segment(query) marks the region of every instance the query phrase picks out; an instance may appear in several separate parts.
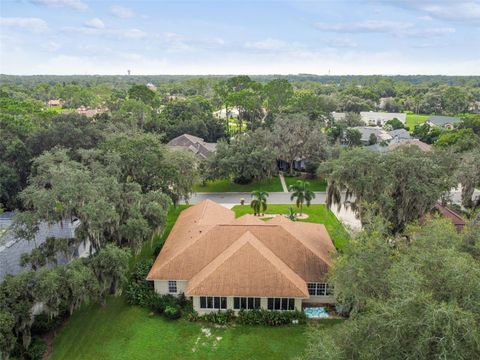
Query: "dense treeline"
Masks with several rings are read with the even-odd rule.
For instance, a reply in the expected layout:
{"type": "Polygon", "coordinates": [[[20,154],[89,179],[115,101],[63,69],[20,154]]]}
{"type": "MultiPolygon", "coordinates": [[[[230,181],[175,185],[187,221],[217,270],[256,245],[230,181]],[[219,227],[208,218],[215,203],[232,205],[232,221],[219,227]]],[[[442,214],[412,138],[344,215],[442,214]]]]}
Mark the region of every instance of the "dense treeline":
{"type": "MultiPolygon", "coordinates": [[[[11,353],[28,358],[31,328],[34,318],[29,310],[41,302],[47,315],[69,314],[81,304],[92,299],[103,302],[107,293],[118,293],[125,274],[129,253],[136,253],[146,241],[163,230],[169,206],[189,197],[194,184],[200,180],[228,178],[240,183],[254,182],[276,174],[280,159],[293,172],[295,161],[304,160],[308,176],[320,175],[328,180],[328,206],[347,203],[356,211],[366,228],[373,217],[382,216],[381,241],[368,245],[376,251],[386,251],[385,246],[396,250],[399,238],[412,239],[409,226],[429,211],[452,186],[462,184],[462,204],[473,219],[480,200],[471,196],[480,182],[480,120],[477,115],[468,116],[451,131],[424,126],[410,130],[423,141],[434,144],[433,151],[425,152],[409,147],[384,154],[368,152],[360,148],[360,133],[349,128],[361,124],[358,112],[372,110],[401,111],[430,114],[461,114],[477,111],[480,94],[479,77],[323,77],[301,75],[297,76],[177,77],[173,76],[131,77],[21,77],[1,76],[0,85],[0,208],[16,211],[14,230],[25,239],[31,239],[41,223],[79,219],[75,242],[90,243],[97,254],[87,259],[56,267],[55,254],[66,248],[53,240],[21,260],[33,270],[7,277],[0,287],[0,326],[2,355],[11,353]],[[209,142],[218,142],[216,153],[206,161],[199,161],[193,153],[169,149],[165,143],[183,133],[199,136],[209,142]],[[75,111],[81,106],[99,110],[88,117],[75,111]],[[334,121],[332,111],[348,112],[344,120],[334,121]],[[47,101],[56,99],[62,101],[50,107],[47,101]],[[340,198],[344,191],[349,199],[340,198]],[[67,295],[58,289],[69,289],[67,295]]],[[[358,299],[359,294],[341,293],[350,284],[338,276],[340,304],[348,315],[365,312],[371,299],[358,299]]],[[[472,232],[456,242],[455,249],[478,256],[478,233],[472,232]]],[[[347,327],[344,333],[361,338],[364,328],[347,327]]],[[[405,265],[416,267],[409,250],[404,251],[405,265]]],[[[387,274],[398,266],[390,262],[380,281],[388,282],[387,274]]],[[[335,341],[329,338],[330,343],[313,344],[311,349],[327,349],[335,341]]],[[[397,308],[392,321],[402,316],[405,309],[397,308]]],[[[372,302],[371,314],[385,304],[372,302]]],[[[396,284],[384,289],[393,298],[396,284]]],[[[404,125],[394,121],[387,126],[398,129],[404,125]]],[[[345,256],[356,256],[353,247],[345,256]]],[[[385,262],[400,253],[389,254],[385,262]]],[[[465,346],[474,350],[471,340],[465,346]]],[[[430,306],[422,315],[429,316],[430,306]]],[[[344,349],[349,344],[335,344],[344,349]]],[[[428,252],[428,248],[411,248],[428,252]]],[[[365,238],[376,238],[371,232],[365,238]]]]}

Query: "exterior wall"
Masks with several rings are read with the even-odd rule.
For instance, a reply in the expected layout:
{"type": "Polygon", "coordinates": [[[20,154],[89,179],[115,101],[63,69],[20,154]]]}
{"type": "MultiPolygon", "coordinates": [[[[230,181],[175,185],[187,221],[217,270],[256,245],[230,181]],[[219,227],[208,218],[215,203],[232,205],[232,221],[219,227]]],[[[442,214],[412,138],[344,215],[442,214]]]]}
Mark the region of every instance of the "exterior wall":
{"type": "Polygon", "coordinates": [[[333,295],[329,295],[327,296],[311,296],[307,299],[303,299],[302,303],[304,304],[308,303],[309,304],[335,304],[335,299],[333,295]]]}
{"type": "MultiPolygon", "coordinates": [[[[200,309],[200,296],[193,296],[193,307],[196,312],[200,315],[218,311],[218,309],[200,309]]],[[[233,302],[234,297],[227,297],[227,310],[229,309],[233,310],[238,314],[239,310],[235,310],[233,309],[234,305],[234,300],[233,302]]],[[[295,309],[301,312],[302,308],[302,301],[306,301],[306,299],[295,298],[295,309]]],[[[260,305],[261,309],[267,310],[268,306],[268,298],[262,297],[260,299],[260,305]]]]}
{"type": "MultiPolygon", "coordinates": [[[[155,292],[156,292],[161,295],[170,294],[168,290],[168,281],[170,280],[154,280],[154,286],[155,292]]],[[[185,292],[188,282],[187,280],[176,280],[177,282],[177,293],[171,295],[178,295],[185,292]]]]}

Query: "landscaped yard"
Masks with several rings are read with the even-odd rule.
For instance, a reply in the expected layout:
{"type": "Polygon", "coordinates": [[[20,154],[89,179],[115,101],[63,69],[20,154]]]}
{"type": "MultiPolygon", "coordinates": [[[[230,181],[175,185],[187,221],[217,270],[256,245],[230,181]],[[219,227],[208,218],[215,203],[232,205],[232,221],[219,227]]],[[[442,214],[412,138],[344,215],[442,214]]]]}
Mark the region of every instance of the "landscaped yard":
{"type": "MultiPolygon", "coordinates": [[[[301,221],[324,224],[328,231],[337,249],[342,250],[347,244],[350,238],[349,235],[341,223],[331,211],[327,209],[326,205],[322,204],[314,204],[309,207],[303,206],[304,212],[310,216],[306,219],[301,221]]],[[[286,214],[291,206],[296,210],[296,205],[285,205],[269,204],[267,209],[266,214],[286,214]]],[[[253,214],[252,208],[248,205],[237,205],[231,210],[235,211],[237,217],[247,214],[253,214]]]]}
{"type": "Polygon", "coordinates": [[[405,127],[406,125],[411,133],[414,130],[415,126],[421,124],[426,121],[426,119],[431,115],[427,115],[417,114],[407,113],[405,127]]]}
{"type": "MultiPolygon", "coordinates": [[[[101,359],[105,360],[110,359],[225,359],[290,359],[302,352],[306,344],[305,331],[309,328],[304,325],[297,325],[277,327],[231,325],[226,328],[220,328],[207,323],[191,323],[185,320],[169,321],[160,316],[153,315],[146,309],[126,305],[121,297],[109,299],[105,308],[98,305],[87,306],[81,309],[72,316],[54,341],[54,351],[51,359],[101,359]]],[[[319,326],[334,326],[339,320],[323,320],[319,326]]]]}
{"type": "MultiPolygon", "coordinates": [[[[233,325],[223,328],[207,323],[191,323],[185,320],[169,321],[143,308],[127,305],[121,297],[108,299],[105,307],[95,304],[83,307],[70,318],[54,340],[52,359],[56,360],[63,359],[100,359],[104,360],[115,359],[222,359],[290,359],[302,353],[307,341],[305,332],[310,328],[305,325],[296,325],[277,327],[233,325]]],[[[134,261],[147,258],[151,255],[155,246],[166,238],[181,211],[188,206],[180,206],[169,211],[166,230],[163,235],[155,238],[153,242],[145,245],[134,261]]],[[[323,220],[329,230],[338,227],[326,210],[323,205],[313,205],[308,211],[310,218],[306,221],[323,220]]],[[[322,320],[315,324],[324,327],[333,327],[342,320],[322,320]]],[[[278,212],[288,209],[288,205],[271,205],[269,211],[278,212]]],[[[233,208],[238,215],[248,213],[251,208],[245,206],[233,208]]],[[[331,235],[340,238],[341,230],[337,229],[331,235]]]]}
{"type": "MultiPolygon", "coordinates": [[[[276,176],[264,180],[247,184],[237,184],[228,179],[224,179],[212,181],[208,181],[205,185],[198,184],[194,186],[194,192],[250,192],[255,190],[271,192],[283,192],[280,179],[276,176]]],[[[310,189],[316,192],[325,191],[327,186],[326,180],[322,179],[309,179],[307,180],[310,184],[310,189]]],[[[305,180],[301,178],[297,177],[284,176],[288,188],[289,185],[295,184],[297,180],[305,180]]]]}
{"type": "Polygon", "coordinates": [[[285,181],[287,185],[287,187],[294,184],[299,180],[304,180],[310,183],[310,190],[316,192],[322,192],[326,191],[327,183],[325,179],[316,178],[312,179],[304,179],[297,177],[295,177],[285,176],[285,181]]]}
{"type": "Polygon", "coordinates": [[[283,192],[279,177],[275,176],[261,181],[255,182],[248,184],[238,184],[234,183],[229,179],[220,179],[222,180],[209,181],[203,186],[200,184],[194,185],[194,192],[250,192],[255,190],[271,192],[283,192]]]}

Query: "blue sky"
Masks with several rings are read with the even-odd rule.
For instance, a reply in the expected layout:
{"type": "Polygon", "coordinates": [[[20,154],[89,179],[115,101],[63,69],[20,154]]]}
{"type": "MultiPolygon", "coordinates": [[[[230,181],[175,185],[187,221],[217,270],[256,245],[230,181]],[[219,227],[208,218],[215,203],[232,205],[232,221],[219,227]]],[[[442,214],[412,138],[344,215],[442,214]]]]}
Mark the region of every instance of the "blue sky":
{"type": "Polygon", "coordinates": [[[0,73],[15,74],[125,74],[128,68],[135,74],[294,74],[298,73],[331,74],[421,74],[480,75],[480,0],[460,1],[401,0],[377,1],[272,1],[161,1],[17,0],[0,0],[0,73]]]}

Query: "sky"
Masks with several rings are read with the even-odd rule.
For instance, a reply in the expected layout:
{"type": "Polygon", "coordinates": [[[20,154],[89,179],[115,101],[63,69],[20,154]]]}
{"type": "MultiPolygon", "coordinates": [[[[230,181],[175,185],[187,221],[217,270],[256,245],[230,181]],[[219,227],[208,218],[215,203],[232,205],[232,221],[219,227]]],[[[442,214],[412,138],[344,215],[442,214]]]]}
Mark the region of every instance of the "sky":
{"type": "Polygon", "coordinates": [[[31,0],[0,0],[0,73],[25,75],[34,74],[126,74],[128,69],[133,74],[296,74],[300,73],[341,75],[350,74],[417,74],[480,75],[480,0],[436,0],[404,0],[364,1],[360,0],[260,1],[221,0],[201,1],[174,1],[152,0],[147,1],[31,0]]]}

